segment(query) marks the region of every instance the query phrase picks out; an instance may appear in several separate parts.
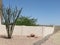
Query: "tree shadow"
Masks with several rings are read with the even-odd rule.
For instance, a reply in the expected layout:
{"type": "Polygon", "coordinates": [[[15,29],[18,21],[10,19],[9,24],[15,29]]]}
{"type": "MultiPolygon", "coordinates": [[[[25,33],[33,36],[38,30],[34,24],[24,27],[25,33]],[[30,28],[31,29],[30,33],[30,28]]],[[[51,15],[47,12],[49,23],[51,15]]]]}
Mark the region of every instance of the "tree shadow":
{"type": "Polygon", "coordinates": [[[0,35],[0,38],[8,39],[12,39],[10,38],[9,38],[5,35],[0,35]]]}

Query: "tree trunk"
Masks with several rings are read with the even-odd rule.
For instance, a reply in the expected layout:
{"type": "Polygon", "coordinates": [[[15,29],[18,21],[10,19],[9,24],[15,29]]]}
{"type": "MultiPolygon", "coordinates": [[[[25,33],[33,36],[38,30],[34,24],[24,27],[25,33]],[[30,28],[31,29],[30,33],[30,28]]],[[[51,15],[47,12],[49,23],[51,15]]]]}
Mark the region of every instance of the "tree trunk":
{"type": "Polygon", "coordinates": [[[6,26],[8,36],[9,40],[12,36],[13,30],[14,30],[14,26],[10,25],[8,27],[6,26]]]}
{"type": "Polygon", "coordinates": [[[8,32],[8,38],[11,38],[11,34],[9,29],[8,32]]]}

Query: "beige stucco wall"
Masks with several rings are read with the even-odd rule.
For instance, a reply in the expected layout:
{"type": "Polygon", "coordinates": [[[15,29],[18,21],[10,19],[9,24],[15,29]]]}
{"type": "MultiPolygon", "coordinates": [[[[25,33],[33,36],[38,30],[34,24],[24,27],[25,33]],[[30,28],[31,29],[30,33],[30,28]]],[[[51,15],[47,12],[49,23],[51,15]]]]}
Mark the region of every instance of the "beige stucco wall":
{"type": "MultiPolygon", "coordinates": [[[[42,26],[15,26],[13,34],[14,35],[27,36],[33,33],[34,34],[37,36],[45,37],[46,36],[53,33],[54,31],[54,27],[50,27],[42,26]]],[[[0,24],[0,35],[7,35],[6,31],[5,26],[0,24]]]]}
{"type": "Polygon", "coordinates": [[[24,35],[27,36],[29,35],[32,34],[32,33],[35,34],[36,36],[42,36],[42,27],[39,26],[15,26],[15,30],[14,30],[15,32],[13,33],[13,35],[24,35]],[[16,31],[16,30],[18,30],[16,31]],[[17,31],[19,31],[17,32],[17,31]]]}
{"type": "Polygon", "coordinates": [[[15,28],[13,34],[14,35],[20,35],[24,36],[22,35],[27,36],[33,33],[34,34],[37,36],[41,36],[44,37],[48,35],[53,33],[54,31],[54,27],[50,27],[42,26],[15,26],[15,28]]]}
{"type": "Polygon", "coordinates": [[[53,33],[54,31],[54,27],[45,27],[44,25],[43,30],[43,37],[44,37],[48,35],[53,33]]]}

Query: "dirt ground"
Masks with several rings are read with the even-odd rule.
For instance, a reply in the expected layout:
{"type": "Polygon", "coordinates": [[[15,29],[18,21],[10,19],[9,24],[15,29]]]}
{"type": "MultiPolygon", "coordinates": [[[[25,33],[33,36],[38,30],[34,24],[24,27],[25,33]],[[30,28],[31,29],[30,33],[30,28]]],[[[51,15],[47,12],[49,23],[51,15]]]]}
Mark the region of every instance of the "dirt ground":
{"type": "Polygon", "coordinates": [[[0,45],[32,45],[37,41],[43,39],[41,37],[35,38],[31,37],[33,38],[30,37],[22,36],[14,36],[10,39],[9,39],[4,36],[0,36],[0,45]]]}
{"type": "MultiPolygon", "coordinates": [[[[33,44],[43,39],[42,37],[36,37],[38,38],[34,37],[30,37],[24,36],[19,36],[13,35],[11,39],[6,38],[6,36],[0,35],[0,45],[35,45],[33,44]]],[[[60,45],[60,31],[58,31],[58,32],[49,37],[48,40],[44,41],[41,45],[60,45]]],[[[35,44],[38,45],[40,44],[35,44]]]]}
{"type": "Polygon", "coordinates": [[[51,36],[48,40],[41,44],[44,45],[60,45],[60,31],[57,32],[51,36]]]}

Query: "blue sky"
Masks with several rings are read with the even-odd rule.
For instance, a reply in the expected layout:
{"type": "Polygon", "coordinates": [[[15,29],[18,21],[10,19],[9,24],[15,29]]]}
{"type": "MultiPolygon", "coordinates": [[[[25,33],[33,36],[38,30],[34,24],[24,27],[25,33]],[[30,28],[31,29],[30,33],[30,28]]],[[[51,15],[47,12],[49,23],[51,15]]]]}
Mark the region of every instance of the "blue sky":
{"type": "Polygon", "coordinates": [[[23,9],[21,14],[24,16],[28,16],[36,18],[38,20],[37,23],[41,24],[45,24],[50,25],[51,24],[56,25],[60,25],[60,0],[3,0],[3,4],[6,6],[10,5],[10,6],[14,7],[17,6],[20,10],[21,6],[23,9]]]}

